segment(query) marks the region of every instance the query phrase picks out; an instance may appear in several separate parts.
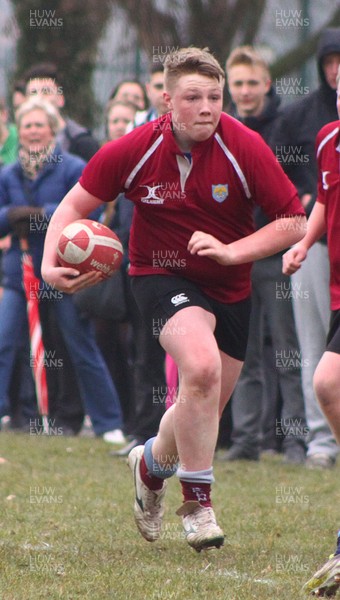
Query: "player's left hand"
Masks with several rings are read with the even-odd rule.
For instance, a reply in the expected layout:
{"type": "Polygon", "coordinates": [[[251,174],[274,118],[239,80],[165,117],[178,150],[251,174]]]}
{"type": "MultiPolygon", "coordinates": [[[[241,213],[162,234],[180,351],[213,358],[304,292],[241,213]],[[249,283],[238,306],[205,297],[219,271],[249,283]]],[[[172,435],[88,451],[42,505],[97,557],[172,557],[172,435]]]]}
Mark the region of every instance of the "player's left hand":
{"type": "Polygon", "coordinates": [[[72,294],[85,288],[99,283],[103,278],[102,273],[95,271],[88,272],[83,274],[79,274],[79,271],[73,268],[61,267],[51,267],[50,269],[42,268],[42,276],[45,281],[54,288],[66,294],[72,294]]]}
{"type": "Polygon", "coordinates": [[[211,235],[200,231],[195,231],[188,243],[188,251],[192,254],[196,254],[199,256],[205,256],[214,260],[220,264],[224,265],[228,265],[232,264],[231,254],[228,250],[228,245],[224,244],[211,235]]]}

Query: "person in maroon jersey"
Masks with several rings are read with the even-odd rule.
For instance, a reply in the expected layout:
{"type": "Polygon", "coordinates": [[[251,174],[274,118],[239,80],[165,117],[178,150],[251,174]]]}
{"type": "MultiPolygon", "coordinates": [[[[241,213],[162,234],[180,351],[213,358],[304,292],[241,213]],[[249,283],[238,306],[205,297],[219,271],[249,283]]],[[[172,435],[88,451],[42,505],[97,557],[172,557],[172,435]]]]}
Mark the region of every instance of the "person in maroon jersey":
{"type": "Polygon", "coordinates": [[[167,478],[177,473],[182,485],[183,503],[177,513],[182,516],[187,542],[198,551],[223,545],[224,534],[217,524],[210,497],[210,488],[214,480],[212,464],[217,437],[219,417],[232,392],[241,370],[246,349],[250,307],[250,273],[252,261],[271,255],[301,239],[305,230],[305,215],[295,189],[260,136],[221,111],[225,71],[206,49],[184,48],[168,55],[165,62],[165,99],[170,109],[168,113],[113,142],[106,144],[87,165],[79,182],[65,198],[50,223],[44,251],[43,274],[46,281],[69,294],[99,280],[95,273],[79,275],[79,271],[58,266],[55,248],[60,227],[85,216],[94,208],[123,192],[135,205],[129,248],[133,293],[152,335],[157,336],[162,347],[176,362],[179,372],[179,389],[176,403],[163,415],[158,435],[132,450],[129,456],[129,463],[134,475],[136,494],[134,513],[138,529],[145,539],[152,541],[160,538],[167,478]],[[253,209],[256,202],[262,207],[271,223],[254,232],[253,209]]]}
{"type": "MultiPolygon", "coordinates": [[[[339,261],[340,251],[340,67],[337,78],[337,107],[339,120],[327,124],[319,132],[316,139],[316,153],[318,168],[318,193],[316,201],[308,221],[306,236],[283,255],[283,272],[289,275],[297,271],[306,257],[309,249],[323,234],[327,233],[330,268],[330,283],[331,317],[326,349],[321,358],[315,371],[313,381],[316,396],[335,436],[336,440],[340,445],[340,400],[339,396],[340,382],[340,265],[339,261]]],[[[305,590],[319,596],[335,596],[340,586],[340,529],[338,534],[336,551],[325,564],[304,586],[305,590]]]]}

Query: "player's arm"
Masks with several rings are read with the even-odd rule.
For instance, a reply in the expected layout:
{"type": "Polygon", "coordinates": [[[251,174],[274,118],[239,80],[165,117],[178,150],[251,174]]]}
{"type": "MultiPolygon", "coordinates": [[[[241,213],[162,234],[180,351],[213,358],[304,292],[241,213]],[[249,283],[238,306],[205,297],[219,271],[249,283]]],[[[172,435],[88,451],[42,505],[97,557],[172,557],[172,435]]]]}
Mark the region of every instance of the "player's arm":
{"type": "Polygon", "coordinates": [[[80,275],[78,270],[74,268],[59,267],[58,263],[56,250],[59,237],[65,226],[74,221],[79,219],[86,218],[90,212],[102,204],[102,201],[88,193],[78,182],[68,193],[52,215],[46,235],[44,249],[41,271],[43,279],[49,284],[63,292],[69,293],[73,293],[83,288],[96,283],[100,280],[102,274],[93,272],[80,275]]]}
{"type": "Polygon", "coordinates": [[[304,238],[290,249],[283,255],[283,274],[290,275],[294,273],[301,267],[301,263],[305,260],[308,251],[311,246],[323,236],[326,231],[325,212],[325,205],[317,201],[316,201],[307,223],[307,232],[304,238]]]}
{"type": "Polygon", "coordinates": [[[194,232],[188,244],[188,249],[190,253],[208,257],[224,265],[237,265],[261,259],[274,254],[288,247],[302,239],[306,232],[306,219],[302,214],[290,217],[283,217],[271,222],[255,232],[245,237],[226,245],[219,241],[215,237],[200,231],[194,232]]]}
{"type": "Polygon", "coordinates": [[[318,192],[316,201],[308,220],[307,231],[305,238],[288,251],[283,257],[283,273],[289,275],[293,274],[301,267],[301,263],[305,260],[309,249],[317,240],[319,240],[326,231],[327,227],[325,215],[325,206],[327,199],[327,188],[324,184],[322,176],[322,165],[324,158],[324,154],[322,149],[324,146],[320,144],[324,139],[323,128],[318,134],[316,140],[316,154],[318,166],[318,192]]]}

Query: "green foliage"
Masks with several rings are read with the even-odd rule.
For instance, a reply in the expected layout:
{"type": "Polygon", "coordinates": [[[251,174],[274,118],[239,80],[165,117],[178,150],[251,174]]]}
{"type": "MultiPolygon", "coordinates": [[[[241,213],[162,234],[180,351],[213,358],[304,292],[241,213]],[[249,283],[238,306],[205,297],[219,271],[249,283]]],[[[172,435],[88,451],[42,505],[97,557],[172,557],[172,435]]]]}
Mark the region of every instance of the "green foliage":
{"type": "Polygon", "coordinates": [[[170,480],[166,514],[161,540],[151,544],[142,539],[135,528],[132,511],[133,497],[132,478],[124,459],[115,459],[109,456],[109,446],[99,439],[40,437],[0,433],[0,456],[8,461],[0,464],[0,600],[207,600],[275,600],[303,598],[301,586],[334,549],[338,520],[338,494],[339,466],[328,472],[307,471],[304,467],[285,467],[277,457],[267,458],[258,463],[215,463],[215,482],[213,494],[217,517],[226,534],[226,545],[220,550],[197,553],[189,548],[183,537],[180,520],[174,513],[181,501],[177,478],[170,480]]]}

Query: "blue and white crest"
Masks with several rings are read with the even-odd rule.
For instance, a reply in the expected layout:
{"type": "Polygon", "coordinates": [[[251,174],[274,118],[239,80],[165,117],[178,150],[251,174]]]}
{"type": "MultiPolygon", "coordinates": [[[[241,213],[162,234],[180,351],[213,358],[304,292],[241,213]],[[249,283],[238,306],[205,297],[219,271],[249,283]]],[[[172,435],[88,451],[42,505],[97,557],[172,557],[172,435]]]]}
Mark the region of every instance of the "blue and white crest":
{"type": "Polygon", "coordinates": [[[217,185],[212,185],[212,195],[214,200],[220,203],[221,203],[227,198],[228,194],[228,184],[215,184],[217,185]]]}

